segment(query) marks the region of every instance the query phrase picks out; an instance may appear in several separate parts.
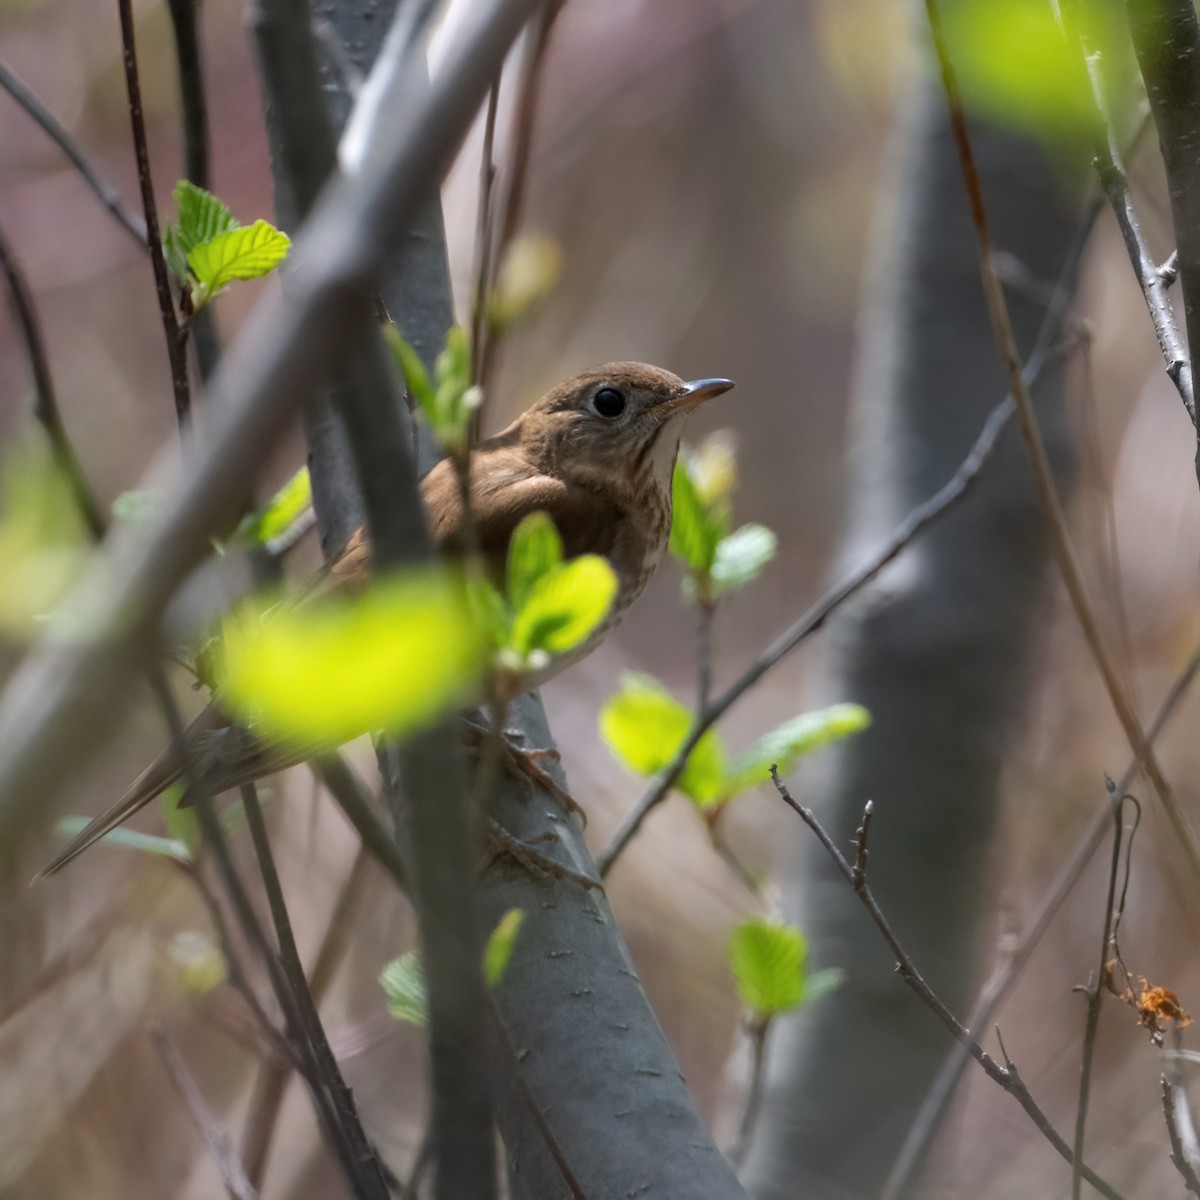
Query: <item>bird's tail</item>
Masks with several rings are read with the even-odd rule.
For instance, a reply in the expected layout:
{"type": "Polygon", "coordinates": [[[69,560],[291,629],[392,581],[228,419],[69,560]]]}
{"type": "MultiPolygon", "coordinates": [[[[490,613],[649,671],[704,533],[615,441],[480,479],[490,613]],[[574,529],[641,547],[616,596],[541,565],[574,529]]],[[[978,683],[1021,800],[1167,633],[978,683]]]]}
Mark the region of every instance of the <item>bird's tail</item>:
{"type": "Polygon", "coordinates": [[[139,775],[117,801],[88,824],[36,877],[40,880],[53,875],[136,812],[153,800],[180,778],[181,769],[178,757],[173,748],[168,747],[139,775]]]}

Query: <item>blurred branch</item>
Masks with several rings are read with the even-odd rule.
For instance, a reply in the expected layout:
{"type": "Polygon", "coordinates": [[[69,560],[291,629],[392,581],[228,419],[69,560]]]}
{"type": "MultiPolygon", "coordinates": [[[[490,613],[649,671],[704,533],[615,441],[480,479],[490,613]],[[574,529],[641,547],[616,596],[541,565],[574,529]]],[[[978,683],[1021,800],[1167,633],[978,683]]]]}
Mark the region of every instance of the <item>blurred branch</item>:
{"type": "Polygon", "coordinates": [[[851,866],[812,812],[795,801],[773,766],[772,779],[781,798],[813,832],[832,860],[837,870],[858,898],[891,950],[896,963],[896,972],[934,1014],[955,1040],[965,1047],[989,1077],[1017,1100],[1052,1147],[1069,1163],[1075,1164],[1089,1184],[1109,1200],[1121,1200],[1120,1194],[1086,1165],[1077,1162],[1070,1146],[1053,1127],[1020,1078],[1015,1065],[1005,1052],[1003,1068],[972,1038],[970,1031],[957,1020],[921,975],[899,942],[877,902],[867,881],[865,866],[868,823],[865,817],[857,833],[855,866],[851,866]]]}
{"type": "Polygon", "coordinates": [[[759,1017],[754,1019],[747,1032],[752,1056],[751,1076],[748,1084],[736,1135],[727,1152],[727,1156],[734,1169],[740,1171],[751,1146],[765,1088],[766,1074],[765,1069],[767,1040],[771,1022],[770,1018],[759,1017]]]}
{"type": "Polygon", "coordinates": [[[1114,825],[1112,853],[1103,920],[1102,936],[1098,967],[1091,985],[1086,989],[1087,1003],[1073,1149],[1072,1200],[1080,1200],[1082,1192],[1082,1165],[1091,1080],[1103,989],[1112,940],[1117,880],[1122,854],[1125,792],[1117,792],[1109,779],[1108,788],[1111,797],[1110,808],[1114,825]]]}
{"type": "Polygon", "coordinates": [[[16,325],[21,333],[34,384],[34,415],[45,430],[55,462],[70,487],[77,506],[94,541],[104,538],[106,521],[65,429],[33,299],[18,261],[2,229],[0,229],[0,271],[4,275],[16,325]]]}
{"type": "Polygon", "coordinates": [[[1165,1076],[1161,1080],[1161,1101],[1171,1148],[1171,1160],[1184,1182],[1187,1191],[1200,1197],[1200,1178],[1197,1174],[1196,1165],[1187,1154],[1181,1137],[1177,1118],[1175,1090],[1165,1076]]]}
{"type": "MultiPolygon", "coordinates": [[[[1104,838],[1111,814],[1107,805],[1093,816],[1067,862],[1048,890],[1015,949],[1004,958],[985,983],[966,1023],[970,1029],[982,1028],[1021,975],[1053,919],[1078,882],[1104,838]]],[[[947,1057],[919,1109],[882,1192],[880,1200],[893,1200],[902,1194],[919,1162],[923,1159],[935,1133],[949,1109],[950,1101],[970,1054],[960,1045],[947,1057]]],[[[1200,648],[1196,650],[1184,670],[1169,689],[1148,731],[1148,740],[1156,741],[1200,671],[1200,648]]],[[[1132,785],[1141,768],[1136,757],[1127,766],[1115,788],[1123,795],[1132,785]]]]}
{"type": "Polygon", "coordinates": [[[151,1036],[167,1074],[180,1096],[192,1120],[212,1154],[218,1168],[227,1193],[234,1200],[258,1200],[258,1196],[233,1148],[229,1138],[219,1125],[177,1049],[161,1025],[151,1029],[151,1036]]]}
{"type": "Polygon", "coordinates": [[[148,249],[145,221],[122,202],[115,188],[101,173],[74,139],[26,85],[4,64],[0,62],[0,85],[59,147],[103,206],[137,243],[143,250],[148,249]]]}
{"type": "MultiPolygon", "coordinates": [[[[1194,150],[1200,142],[1200,23],[1193,0],[1128,0],[1127,7],[1130,32],[1157,130],[1166,174],[1178,254],[1177,269],[1181,284],[1188,344],[1193,350],[1200,345],[1200,162],[1194,150]]],[[[1198,419],[1194,402],[1189,410],[1194,426],[1198,419]]]]}
{"type": "MultiPolygon", "coordinates": [[[[494,229],[493,196],[496,173],[494,154],[495,129],[502,78],[499,74],[489,92],[482,139],[475,254],[475,284],[471,316],[471,367],[473,384],[480,385],[484,343],[491,325],[487,313],[493,278],[493,249],[492,240],[494,229]]],[[[480,409],[473,416],[473,424],[477,434],[480,424],[480,409]]]]}
{"type": "Polygon", "coordinates": [[[146,234],[167,349],[177,418],[182,433],[188,423],[190,411],[190,397],[186,353],[186,334],[179,324],[172,296],[168,271],[163,253],[152,180],[137,64],[132,0],[118,0],[122,41],[123,61],[132,133],[146,228],[146,234]]]}
{"type": "Polygon", "coordinates": [[[49,820],[53,793],[114,725],[139,664],[134,648],[153,636],[168,600],[209,549],[209,538],[233,520],[266,448],[338,357],[347,332],[347,296],[370,291],[380,265],[380,249],[392,244],[448,163],[507,47],[537,0],[494,0],[476,8],[428,93],[406,108],[402,125],[377,147],[359,176],[334,181],[296,242],[295,257],[304,264],[286,304],[272,297],[263,301],[224,360],[211,388],[209,435],[180,470],[168,448],[147,482],[164,495],[161,511],[145,528],[111,537],[67,602],[78,605],[92,638],[70,642],[45,640],[25,656],[0,701],[0,841],[10,837],[30,819],[49,820]]]}
{"type": "Polygon", "coordinates": [[[314,1086],[326,1092],[337,1121],[337,1128],[345,1145],[344,1163],[355,1196],[376,1200],[389,1200],[388,1186],[374,1149],[363,1129],[351,1091],[344,1081],[326,1036],[300,958],[254,784],[240,788],[248,826],[258,862],[276,934],[280,961],[298,1021],[298,1033],[307,1042],[315,1068],[314,1086]]]}
{"type": "Polygon", "coordinates": [[[958,82],[943,33],[937,0],[926,0],[926,8],[940,68],[977,244],[983,290],[997,346],[1003,358],[1036,491],[1050,535],[1053,554],[1079,624],[1126,737],[1141,762],[1185,851],[1192,873],[1200,880],[1200,844],[1164,775],[1106,647],[1077,560],[1024,373],[1003,290],[993,263],[993,251],[979,176],[975,164],[958,82]]]}

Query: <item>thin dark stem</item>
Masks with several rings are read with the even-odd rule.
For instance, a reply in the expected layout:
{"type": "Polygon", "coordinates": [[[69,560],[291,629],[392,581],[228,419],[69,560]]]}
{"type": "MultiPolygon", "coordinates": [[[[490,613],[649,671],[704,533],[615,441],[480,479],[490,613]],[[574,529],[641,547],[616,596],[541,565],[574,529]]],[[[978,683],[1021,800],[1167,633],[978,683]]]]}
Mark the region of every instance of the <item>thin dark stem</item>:
{"type": "Polygon", "coordinates": [[[696,708],[699,713],[705,712],[709,706],[711,695],[713,660],[713,631],[715,612],[712,604],[702,600],[698,605],[697,634],[697,695],[696,708]]]}
{"type": "Polygon", "coordinates": [[[751,1047],[752,1059],[751,1075],[748,1085],[736,1136],[727,1153],[727,1157],[735,1170],[740,1171],[750,1150],[761,1106],[765,1083],[766,1049],[771,1022],[769,1018],[760,1018],[753,1021],[747,1029],[751,1047]]]}
{"type": "Polygon", "coordinates": [[[1114,825],[1112,854],[1105,905],[1099,961],[1095,977],[1087,990],[1087,1004],[1073,1149],[1072,1200],[1080,1200],[1083,1182],[1081,1173],[1091,1081],[1103,990],[1103,981],[1111,949],[1116,890],[1122,850],[1124,795],[1115,792],[1115,785],[1107,781],[1112,798],[1111,813],[1114,825]]]}
{"type": "Polygon", "coordinates": [[[1049,533],[1051,549],[1077,620],[1126,737],[1139,759],[1187,856],[1192,873],[1200,879],[1200,842],[1176,799],[1151,747],[1102,637],[1075,552],[1024,373],[1001,282],[996,271],[987,214],[956,73],[945,38],[937,0],[926,0],[926,9],[946,95],[951,129],[957,150],[977,247],[983,292],[997,347],[1003,360],[1037,497],[1049,533]]]}
{"type": "Polygon", "coordinates": [[[145,221],[122,202],[114,186],[107,180],[74,139],[27,86],[4,64],[0,62],[0,85],[59,147],[103,206],[143,250],[148,249],[145,221]]]}
{"type": "Polygon", "coordinates": [[[1185,1151],[1178,1126],[1174,1088],[1165,1076],[1161,1079],[1161,1101],[1171,1148],[1171,1161],[1181,1176],[1188,1192],[1200,1198],[1200,1178],[1185,1151]]]}
{"type": "Polygon", "coordinates": [[[132,132],[149,249],[170,367],[176,414],[182,432],[190,419],[190,396],[186,352],[186,336],[179,323],[172,296],[168,271],[163,254],[151,173],[148,146],[137,64],[132,0],[118,0],[123,50],[123,60],[132,132]]]}
{"type": "MultiPolygon", "coordinates": [[[[796,803],[772,766],[772,779],[781,798],[815,834],[840,873],[858,897],[892,952],[896,965],[896,972],[934,1014],[955,1040],[965,1047],[990,1078],[1015,1098],[1053,1148],[1070,1164],[1076,1161],[1070,1146],[1055,1129],[1021,1080],[1015,1065],[1005,1052],[1003,1067],[984,1050],[940,999],[917,969],[899,941],[879,906],[864,875],[856,882],[855,870],[810,810],[796,803]]],[[[1109,1200],[1121,1200],[1120,1194],[1084,1163],[1079,1167],[1084,1179],[1109,1200]]],[[[856,856],[865,863],[866,819],[859,830],[856,856]]]]}
{"type": "MultiPolygon", "coordinates": [[[[488,315],[488,307],[493,281],[493,241],[494,225],[493,201],[496,170],[494,158],[495,129],[502,75],[498,75],[489,92],[483,133],[478,200],[475,259],[475,287],[471,318],[471,363],[472,383],[477,385],[481,382],[485,340],[489,339],[491,324],[488,315]]],[[[474,425],[478,433],[481,415],[478,409],[474,417],[474,425]]]]}
{"type": "MultiPolygon", "coordinates": [[[[980,992],[967,1022],[971,1030],[983,1027],[1023,972],[1053,919],[1078,882],[1104,838],[1109,819],[1108,805],[1096,812],[1077,843],[1068,860],[1050,886],[1016,946],[993,971],[980,992]]],[[[893,1200],[902,1195],[948,1110],[953,1093],[970,1054],[959,1045],[947,1057],[919,1109],[881,1195],[881,1200],[893,1200]]],[[[1199,647],[1164,699],[1147,734],[1151,743],[1157,740],[1200,670],[1200,651],[1199,647]]],[[[1126,768],[1116,786],[1123,795],[1138,775],[1139,765],[1136,757],[1126,768]]]]}
{"type": "Polygon", "coordinates": [[[296,1011],[301,1033],[309,1045],[315,1061],[319,1085],[326,1093],[333,1107],[339,1131],[347,1146],[349,1178],[356,1195],[379,1200],[388,1200],[388,1187],[374,1149],[364,1132],[351,1091],[344,1081],[321,1022],[298,951],[255,787],[251,784],[241,787],[241,795],[278,942],[279,958],[296,1011]]]}
{"type": "Polygon", "coordinates": [[[168,1076],[179,1094],[193,1122],[209,1149],[217,1165],[226,1191],[233,1200],[258,1200],[258,1195],[234,1149],[228,1136],[218,1123],[176,1047],[162,1027],[156,1025],[150,1033],[168,1076]]]}
{"type": "Polygon", "coordinates": [[[402,856],[394,838],[373,806],[364,786],[342,757],[315,759],[310,765],[320,781],[333,796],[359,835],[362,843],[403,892],[409,892],[410,885],[402,856]]]}
{"type": "Polygon", "coordinates": [[[95,541],[101,540],[106,530],[106,521],[68,436],[62,418],[45,347],[31,294],[18,261],[2,230],[0,230],[0,270],[4,275],[15,320],[24,341],[34,385],[34,414],[46,433],[57,466],[65,478],[90,534],[95,541]]]}

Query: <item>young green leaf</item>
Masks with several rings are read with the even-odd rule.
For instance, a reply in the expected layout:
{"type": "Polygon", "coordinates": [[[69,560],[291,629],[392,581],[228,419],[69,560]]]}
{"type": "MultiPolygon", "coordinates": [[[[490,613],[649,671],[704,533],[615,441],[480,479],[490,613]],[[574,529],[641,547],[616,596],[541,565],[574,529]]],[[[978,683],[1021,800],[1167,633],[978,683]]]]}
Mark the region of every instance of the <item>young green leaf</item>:
{"type": "Polygon", "coordinates": [[[526,656],[537,651],[560,654],[577,648],[600,626],[608,614],[617,592],[617,579],[613,569],[605,558],[595,555],[584,555],[560,565],[541,577],[533,587],[514,620],[511,644],[518,653],[526,656]]]}
{"type": "Polygon", "coordinates": [[[510,540],[507,563],[506,582],[508,599],[514,610],[519,611],[525,604],[537,583],[563,562],[563,551],[561,538],[551,518],[544,512],[535,512],[523,519],[515,530],[510,540]]]}
{"type": "Polygon", "coordinates": [[[253,225],[224,231],[209,241],[197,245],[188,255],[189,266],[199,285],[194,301],[198,308],[235,280],[249,280],[269,274],[287,256],[291,239],[264,220],[258,220],[253,225]]]}
{"type": "Polygon", "coordinates": [[[482,645],[462,587],[443,572],[415,572],[381,580],[360,594],[292,607],[278,606],[264,617],[252,608],[229,618],[216,673],[223,706],[264,733],[311,752],[332,748],[366,732],[381,731],[398,737],[424,727],[469,695],[481,669],[482,645]]]}
{"type": "Polygon", "coordinates": [[[804,991],[803,1001],[806,1006],[837,989],[844,980],[844,973],[841,969],[834,967],[819,971],[807,976],[804,991]]]}
{"type": "Polygon", "coordinates": [[[792,1011],[800,1007],[805,998],[805,962],[807,950],[805,939],[799,930],[783,923],[757,917],[743,922],[736,927],[730,941],[729,958],[739,996],[744,1006],[757,1016],[768,1017],[792,1011]]]}
{"type": "Polygon", "coordinates": [[[426,1024],[428,1007],[422,962],[418,951],[409,951],[388,964],[380,975],[380,982],[386,994],[389,1012],[397,1019],[422,1027],[426,1024]]]}
{"type": "Polygon", "coordinates": [[[186,180],[179,180],[172,192],[179,214],[174,230],[174,236],[180,251],[186,256],[199,246],[210,242],[219,235],[238,228],[238,223],[227,206],[213,194],[186,180]]]}
{"type": "Polygon", "coordinates": [[[507,647],[511,640],[513,614],[505,598],[489,580],[479,575],[468,577],[466,582],[469,605],[484,642],[492,649],[507,647]]]}
{"type": "MultiPolygon", "coordinates": [[[[191,861],[192,856],[187,845],[176,839],[145,834],[128,828],[120,827],[107,832],[102,840],[113,845],[183,862],[191,861]]],[[[89,823],[90,819],[82,816],[64,816],[55,823],[55,832],[66,839],[76,837],[89,823]]]]}
{"type": "Polygon", "coordinates": [[[201,837],[198,819],[194,808],[181,808],[179,803],[184,791],[182,786],[176,785],[167,789],[159,798],[159,808],[168,837],[186,847],[189,857],[194,857],[201,843],[201,837]]]}
{"type": "MultiPolygon", "coordinates": [[[[641,675],[626,675],[621,690],[610,699],[600,714],[601,734],[613,753],[635,772],[646,777],[654,775],[672,761],[694,724],[693,714],[650,677],[641,675]]],[[[723,748],[715,731],[709,730],[692,752],[676,786],[703,809],[722,799],[725,772],[723,748]]]]}
{"type": "Polygon", "coordinates": [[[870,725],[870,713],[860,705],[846,703],[803,714],[765,735],[744,752],[736,757],[729,768],[727,785],[730,794],[736,794],[767,781],[771,765],[777,765],[782,773],[787,770],[801,757],[821,747],[861,731],[870,725]]]}
{"type": "Polygon", "coordinates": [[[156,516],[162,500],[155,492],[141,490],[129,490],[121,493],[112,502],[112,514],[116,519],[132,524],[145,524],[156,516]]]}
{"type": "Polygon", "coordinates": [[[211,937],[194,930],[183,930],[173,935],[168,944],[168,955],[179,971],[185,991],[193,996],[203,996],[215,989],[226,978],[227,966],[224,955],[211,937]]]}
{"type": "Polygon", "coordinates": [[[425,415],[432,426],[436,419],[434,390],[424,366],[415,349],[403,338],[395,324],[387,324],[383,326],[384,337],[395,364],[405,381],[406,388],[411,399],[425,415]]]}
{"type": "Polygon", "coordinates": [[[188,283],[189,275],[186,254],[180,245],[177,230],[171,226],[167,226],[163,232],[162,243],[165,260],[172,273],[181,284],[188,283]]]}
{"type": "Polygon", "coordinates": [[[498,327],[506,327],[527,314],[553,290],[561,274],[562,252],[557,242],[548,236],[536,234],[524,234],[514,239],[507,250],[499,271],[495,290],[487,304],[488,318],[498,327]]]}
{"type": "Polygon", "coordinates": [[[448,449],[454,452],[462,451],[467,445],[471,416],[482,400],[480,388],[471,385],[471,354],[469,337],[462,327],[456,325],[448,331],[445,345],[436,362],[436,378],[432,425],[436,438],[448,449]]]}
{"type": "Polygon", "coordinates": [[[246,516],[239,525],[235,535],[240,540],[247,543],[269,545],[287,533],[312,504],[311,478],[307,467],[303,467],[291,477],[271,499],[264,509],[246,516]]]}
{"type": "Polygon", "coordinates": [[[508,910],[502,917],[490,935],[485,949],[484,972],[485,981],[489,987],[494,987],[501,981],[508,966],[525,914],[519,907],[508,910]]]}
{"type": "Polygon", "coordinates": [[[719,536],[710,519],[708,509],[701,499],[688,471],[686,461],[681,457],[676,464],[673,476],[673,519],[669,544],[670,552],[689,570],[701,576],[706,576],[713,563],[719,536]]]}
{"type": "Polygon", "coordinates": [[[740,588],[752,581],[775,555],[777,544],[777,536],[763,525],[747,524],[721,539],[716,546],[710,574],[715,596],[740,588]]]}

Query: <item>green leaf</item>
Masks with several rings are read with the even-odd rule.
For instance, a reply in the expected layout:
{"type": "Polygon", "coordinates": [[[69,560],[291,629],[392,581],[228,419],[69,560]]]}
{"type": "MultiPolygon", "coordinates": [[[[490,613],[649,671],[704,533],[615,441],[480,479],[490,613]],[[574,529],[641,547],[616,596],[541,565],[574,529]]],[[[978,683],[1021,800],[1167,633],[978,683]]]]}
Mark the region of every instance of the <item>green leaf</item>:
{"type": "Polygon", "coordinates": [[[523,234],[512,240],[506,252],[499,271],[495,290],[487,302],[488,317],[497,327],[504,328],[524,316],[549,295],[558,282],[562,268],[562,251],[556,240],[542,234],[523,234]]]}
{"type": "Polygon", "coordinates": [[[269,545],[287,533],[312,504],[311,478],[307,467],[303,467],[273,496],[265,508],[258,512],[246,516],[239,525],[235,535],[240,540],[247,543],[269,545]]]}
{"type": "Polygon", "coordinates": [[[565,563],[543,575],[534,586],[514,620],[512,635],[512,647],[523,656],[541,650],[549,654],[561,654],[578,647],[601,625],[611,608],[618,586],[615,571],[605,558],[594,555],[585,555],[565,563]]]}
{"type": "Polygon", "coordinates": [[[701,576],[706,576],[713,563],[719,536],[710,519],[708,508],[701,499],[688,471],[686,461],[681,457],[676,464],[673,476],[673,519],[669,545],[671,553],[689,570],[701,576]]]}
{"type": "Polygon", "coordinates": [[[418,952],[410,951],[394,960],[386,966],[380,976],[380,982],[386,994],[389,1011],[394,1018],[422,1027],[426,1025],[428,1008],[422,961],[418,952]]]}
{"type": "MultiPolygon", "coordinates": [[[[608,701],[600,715],[600,733],[615,755],[631,769],[644,777],[654,776],[672,761],[694,725],[693,714],[649,676],[627,674],[622,681],[622,689],[608,701]]],[[[709,807],[723,798],[725,770],[723,748],[715,731],[708,730],[691,754],[676,787],[702,808],[709,807]]]]}
{"type": "Polygon", "coordinates": [[[727,787],[732,796],[767,781],[771,765],[777,765],[782,773],[787,770],[801,757],[821,747],[861,731],[870,725],[870,713],[859,705],[847,703],[803,714],[765,735],[734,760],[729,769],[727,787]]]}
{"type": "Polygon", "coordinates": [[[313,754],[333,748],[366,732],[381,731],[399,737],[425,727],[468,698],[481,670],[483,648],[462,587],[443,571],[417,571],[382,579],[360,593],[294,606],[276,606],[266,612],[248,605],[228,618],[215,672],[222,706],[262,733],[313,754]]]}
{"type": "MultiPolygon", "coordinates": [[[[107,832],[101,840],[113,845],[183,862],[190,862],[192,857],[187,845],[176,839],[150,835],[122,827],[107,832]]],[[[90,819],[82,816],[64,816],[56,822],[55,831],[58,835],[68,839],[77,836],[89,823],[90,819]]]]}
{"type": "Polygon", "coordinates": [[[827,968],[807,976],[804,991],[803,1003],[807,1006],[813,1004],[817,1000],[837,989],[843,983],[845,974],[840,968],[827,968]]]}
{"type": "Polygon", "coordinates": [[[437,417],[434,408],[434,391],[422,361],[413,347],[403,337],[395,325],[388,323],[383,329],[385,341],[396,365],[404,379],[410,397],[432,425],[437,417]]]}
{"type": "Polygon", "coordinates": [[[777,541],[775,534],[764,526],[756,524],[746,524],[720,540],[716,546],[710,573],[715,596],[743,587],[754,579],[776,553],[777,541]]]}
{"type": "Polygon", "coordinates": [[[463,327],[456,325],[448,331],[445,345],[436,362],[436,383],[432,407],[434,415],[431,423],[436,437],[449,450],[459,452],[466,447],[472,414],[482,401],[482,394],[479,388],[471,384],[471,355],[469,338],[463,327]]]}
{"type": "Polygon", "coordinates": [[[509,542],[506,585],[509,603],[515,611],[520,611],[538,582],[563,562],[563,551],[561,538],[555,525],[546,512],[535,512],[524,518],[516,528],[509,542]]]}
{"type": "Polygon", "coordinates": [[[213,194],[186,180],[179,180],[172,192],[178,211],[178,220],[174,228],[174,236],[178,249],[187,257],[197,247],[213,241],[219,235],[237,229],[238,223],[227,206],[213,194]]]}
{"type": "Polygon", "coordinates": [[[174,227],[168,226],[163,233],[162,244],[165,259],[169,268],[181,284],[186,284],[189,280],[189,275],[186,254],[180,245],[177,231],[174,227]]]}
{"type": "Polygon", "coordinates": [[[168,837],[186,847],[189,857],[194,857],[201,843],[201,837],[198,819],[193,808],[181,808],[179,804],[184,792],[183,786],[176,785],[167,789],[160,797],[159,804],[160,811],[168,837]]]}
{"type": "Polygon", "coordinates": [[[198,306],[214,296],[234,280],[249,280],[269,274],[286,257],[291,243],[287,236],[262,219],[249,227],[232,229],[219,233],[211,240],[198,245],[187,254],[191,271],[202,288],[195,301],[198,306]]]}
{"type": "Polygon", "coordinates": [[[184,930],[175,934],[170,940],[167,947],[169,957],[179,970],[182,983],[187,993],[193,996],[203,996],[214,990],[227,977],[227,964],[221,950],[212,938],[195,930],[184,930]]]}
{"type": "Polygon", "coordinates": [[[521,908],[512,908],[504,914],[490,935],[485,949],[484,970],[485,981],[489,987],[494,987],[501,981],[509,963],[525,914],[521,908]]]}
{"type": "Polygon", "coordinates": [[[485,642],[493,649],[509,647],[511,639],[513,617],[512,612],[505,598],[495,586],[484,576],[477,575],[467,578],[467,590],[470,607],[485,642]]]}
{"type": "Polygon", "coordinates": [[[757,916],[736,926],[729,945],[729,959],[740,999],[745,1007],[758,1016],[769,1017],[792,1011],[800,1007],[805,998],[805,962],[807,950],[805,939],[799,930],[792,926],[757,916]]]}
{"type": "Polygon", "coordinates": [[[144,524],[150,521],[157,515],[162,498],[156,493],[143,490],[131,490],[120,493],[112,502],[112,514],[117,519],[132,524],[144,524]]]}

